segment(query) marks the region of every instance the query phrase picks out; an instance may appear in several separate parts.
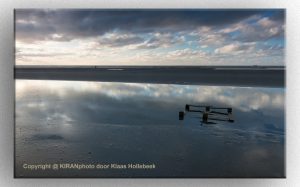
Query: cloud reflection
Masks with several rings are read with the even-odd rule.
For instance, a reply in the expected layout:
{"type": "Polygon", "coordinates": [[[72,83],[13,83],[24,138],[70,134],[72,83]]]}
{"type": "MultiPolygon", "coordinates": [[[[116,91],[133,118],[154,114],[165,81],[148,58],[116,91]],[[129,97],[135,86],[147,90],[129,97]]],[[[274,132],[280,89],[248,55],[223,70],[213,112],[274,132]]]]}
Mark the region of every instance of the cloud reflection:
{"type": "MultiPolygon", "coordinates": [[[[53,159],[61,157],[66,160],[83,158],[84,162],[95,161],[121,162],[144,161],[152,161],[160,165],[161,169],[148,176],[233,176],[283,176],[284,132],[284,89],[264,88],[251,88],[199,86],[165,85],[114,83],[59,81],[38,81],[16,80],[16,115],[17,141],[26,144],[22,139],[29,141],[26,149],[17,144],[17,155],[21,155],[24,160],[31,160],[29,153],[35,152],[35,147],[43,148],[64,145],[61,149],[55,147],[53,159]],[[191,116],[183,122],[178,121],[178,111],[182,110],[186,103],[204,104],[233,107],[236,122],[232,124],[222,123],[217,125],[201,127],[198,119],[191,116]],[[233,164],[234,160],[249,171],[242,171],[233,164]],[[55,150],[68,150],[70,154],[62,155],[55,150]],[[178,163],[178,168],[170,172],[170,166],[178,163]],[[217,158],[213,157],[216,153],[221,156],[217,158]],[[92,156],[84,155],[92,151],[92,156]],[[271,157],[270,161],[262,161],[271,157]],[[264,172],[259,172],[262,167],[264,172]]],[[[40,151],[39,159],[46,159],[50,156],[45,156],[46,152],[40,151]]],[[[144,176],[140,173],[128,173],[127,175],[144,176]]],[[[119,175],[111,171],[107,173],[107,176],[119,175]]],[[[86,175],[101,175],[91,172],[86,175]]],[[[65,176],[72,176],[71,172],[65,176]]]]}

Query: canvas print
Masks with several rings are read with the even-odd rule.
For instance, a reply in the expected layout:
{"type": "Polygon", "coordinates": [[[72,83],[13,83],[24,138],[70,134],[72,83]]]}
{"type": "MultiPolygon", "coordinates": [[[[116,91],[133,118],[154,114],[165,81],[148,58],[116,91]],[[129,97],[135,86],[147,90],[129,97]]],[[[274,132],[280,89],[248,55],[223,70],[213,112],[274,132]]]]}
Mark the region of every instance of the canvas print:
{"type": "Polygon", "coordinates": [[[285,18],[285,9],[16,9],[14,13],[15,17],[15,88],[14,177],[19,178],[87,178],[230,178],[285,178],[285,172],[285,18]]]}

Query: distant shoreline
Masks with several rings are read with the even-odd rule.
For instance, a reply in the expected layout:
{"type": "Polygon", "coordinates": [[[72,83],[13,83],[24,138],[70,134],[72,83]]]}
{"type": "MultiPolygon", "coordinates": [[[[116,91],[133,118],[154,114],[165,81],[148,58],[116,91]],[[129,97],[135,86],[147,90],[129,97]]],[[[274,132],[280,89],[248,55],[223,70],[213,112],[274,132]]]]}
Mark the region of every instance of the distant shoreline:
{"type": "Polygon", "coordinates": [[[15,78],[18,79],[43,80],[59,80],[82,81],[120,82],[129,83],[140,83],[163,84],[197,85],[226,86],[259,87],[285,87],[285,66],[15,66],[15,78]]]}
{"type": "Polygon", "coordinates": [[[244,69],[285,69],[285,66],[259,66],[255,65],[251,66],[235,66],[237,65],[229,66],[193,66],[195,65],[180,66],[176,65],[162,66],[150,65],[152,66],[147,65],[143,66],[135,66],[128,65],[124,66],[114,65],[110,66],[104,65],[105,66],[97,65],[15,65],[15,69],[30,68],[77,68],[75,69],[82,68],[205,68],[203,69],[211,68],[215,68],[220,69],[218,68],[231,69],[237,69],[235,68],[244,69]]]}

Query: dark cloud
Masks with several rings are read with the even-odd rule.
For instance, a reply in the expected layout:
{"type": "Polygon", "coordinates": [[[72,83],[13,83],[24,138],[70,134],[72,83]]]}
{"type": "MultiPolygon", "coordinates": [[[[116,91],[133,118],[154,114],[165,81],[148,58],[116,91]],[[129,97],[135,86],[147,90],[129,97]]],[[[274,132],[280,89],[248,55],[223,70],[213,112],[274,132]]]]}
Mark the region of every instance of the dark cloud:
{"type": "MultiPolygon", "coordinates": [[[[216,27],[228,24],[232,24],[254,15],[262,15],[265,10],[178,10],[48,10],[26,9],[16,10],[16,39],[28,42],[33,42],[39,40],[51,40],[66,41],[77,38],[100,36],[108,32],[117,31],[136,33],[169,32],[174,32],[187,30],[202,26],[209,26],[216,27]]],[[[275,10],[277,11],[282,12],[282,10],[275,10]]]]}
{"type": "MultiPolygon", "coordinates": [[[[272,39],[278,39],[283,38],[284,34],[284,28],[281,24],[272,22],[274,24],[269,26],[263,25],[256,25],[254,26],[246,25],[241,29],[240,30],[240,34],[234,37],[231,38],[234,40],[244,42],[251,42],[266,41],[272,39]]],[[[263,22],[258,21],[258,24],[263,22]]]]}
{"type": "Polygon", "coordinates": [[[285,22],[286,14],[285,16],[286,12],[283,10],[279,10],[281,11],[274,11],[272,15],[271,14],[270,19],[276,21],[281,21],[279,22],[283,23],[285,22]]]}

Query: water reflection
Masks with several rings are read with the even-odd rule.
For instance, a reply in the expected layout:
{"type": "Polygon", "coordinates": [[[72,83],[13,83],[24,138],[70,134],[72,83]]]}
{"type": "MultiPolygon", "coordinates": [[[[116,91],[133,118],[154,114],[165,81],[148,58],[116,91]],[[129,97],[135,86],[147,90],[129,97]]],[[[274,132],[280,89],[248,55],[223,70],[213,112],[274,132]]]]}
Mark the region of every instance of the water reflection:
{"type": "Polygon", "coordinates": [[[16,175],[29,176],[134,176],[138,177],[149,176],[169,177],[173,176],[222,177],[284,177],[284,89],[192,86],[112,83],[89,82],[16,80],[16,175]],[[24,162],[29,163],[63,163],[67,162],[86,163],[155,163],[158,167],[154,170],[145,171],[133,170],[120,171],[116,170],[96,171],[47,171],[43,172],[25,171],[21,167],[24,162]],[[186,103],[195,103],[203,105],[228,106],[233,107],[235,120],[233,124],[221,122],[215,125],[205,126],[200,126],[198,118],[188,118],[184,121],[178,121],[178,113],[186,103]]]}

